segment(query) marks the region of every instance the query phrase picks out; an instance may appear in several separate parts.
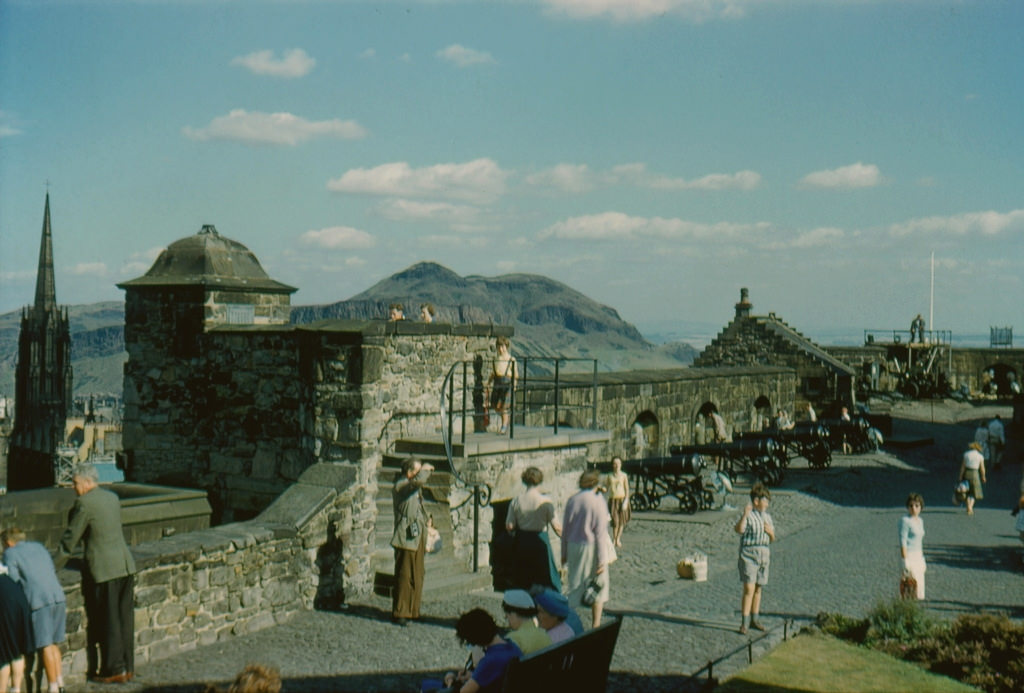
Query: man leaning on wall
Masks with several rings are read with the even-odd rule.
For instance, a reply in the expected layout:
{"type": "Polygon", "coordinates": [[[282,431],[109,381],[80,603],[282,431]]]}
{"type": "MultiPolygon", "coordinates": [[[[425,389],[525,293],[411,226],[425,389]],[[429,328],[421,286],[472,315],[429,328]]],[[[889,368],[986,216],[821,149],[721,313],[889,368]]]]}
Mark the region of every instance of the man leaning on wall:
{"type": "Polygon", "coordinates": [[[86,609],[89,670],[87,674],[90,681],[105,683],[126,683],[134,677],[134,585],[135,563],[123,535],[120,500],[115,493],[99,487],[97,470],[92,464],[78,464],[72,471],[72,483],[77,497],[59,547],[59,563],[66,562],[72,551],[81,542],[84,548],[85,564],[82,570],[82,591],[86,609]],[[95,655],[94,643],[99,645],[99,663],[95,655]]]}

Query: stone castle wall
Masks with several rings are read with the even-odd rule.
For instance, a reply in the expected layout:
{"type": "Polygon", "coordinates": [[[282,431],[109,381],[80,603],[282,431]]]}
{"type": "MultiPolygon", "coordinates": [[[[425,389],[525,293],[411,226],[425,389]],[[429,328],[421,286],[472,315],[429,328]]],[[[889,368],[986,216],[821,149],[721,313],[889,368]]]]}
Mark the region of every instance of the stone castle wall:
{"type": "MultiPolygon", "coordinates": [[[[646,456],[667,456],[671,445],[685,445],[704,442],[703,422],[698,413],[708,402],[722,415],[731,432],[759,430],[761,413],[755,403],[763,398],[773,410],[780,408],[793,412],[797,379],[792,368],[758,366],[737,368],[704,368],[606,373],[598,375],[597,428],[609,431],[612,436],[605,453],[607,459],[616,454],[628,459],[636,456],[631,426],[639,419],[647,429],[648,445],[646,456]]],[[[563,390],[560,414],[561,422],[573,427],[589,428],[592,415],[590,390],[584,386],[563,390]]],[[[545,409],[528,411],[527,421],[530,426],[550,426],[554,424],[553,392],[539,390],[530,393],[532,403],[545,402],[545,409]]],[[[569,378],[583,384],[586,379],[569,378]]]]}
{"type": "MultiPolygon", "coordinates": [[[[138,567],[135,586],[135,655],[137,663],[156,660],[284,622],[297,613],[315,608],[331,609],[343,604],[352,580],[359,580],[360,562],[350,563],[342,556],[341,547],[350,543],[358,521],[352,512],[355,475],[351,466],[320,464],[310,467],[290,489],[256,519],[137,544],[131,548],[138,567]]],[[[60,571],[68,601],[65,671],[80,681],[87,668],[84,606],[77,569],[60,571]]]]}

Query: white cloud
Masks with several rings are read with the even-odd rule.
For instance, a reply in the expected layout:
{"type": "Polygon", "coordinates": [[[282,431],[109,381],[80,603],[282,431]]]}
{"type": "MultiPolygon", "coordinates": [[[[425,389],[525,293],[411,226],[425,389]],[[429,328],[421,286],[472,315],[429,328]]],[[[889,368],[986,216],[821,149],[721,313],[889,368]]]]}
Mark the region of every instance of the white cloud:
{"type": "Polygon", "coordinates": [[[26,270],[16,270],[0,271],[0,281],[5,282],[13,282],[11,283],[21,282],[28,280],[34,281],[36,279],[37,269],[30,269],[26,270]]]}
{"type": "Polygon", "coordinates": [[[14,119],[13,115],[9,112],[0,110],[0,138],[14,136],[22,134],[22,131],[17,128],[12,122],[14,119]]]}
{"type": "Polygon", "coordinates": [[[415,169],[405,162],[392,162],[368,169],[351,169],[338,178],[329,180],[326,187],[330,190],[345,193],[419,198],[424,197],[438,197],[482,202],[495,199],[505,192],[505,181],[509,174],[487,157],[463,163],[446,163],[415,169]]]}
{"type": "Polygon", "coordinates": [[[182,133],[191,139],[202,141],[211,140],[229,140],[255,144],[269,144],[293,146],[313,138],[325,137],[345,139],[362,139],[368,132],[354,120],[343,120],[310,121],[287,112],[277,113],[249,112],[243,109],[234,109],[228,115],[215,118],[205,128],[195,129],[185,126],[182,133]]]}
{"type": "Polygon", "coordinates": [[[858,162],[851,165],[831,170],[824,170],[810,173],[802,179],[801,185],[809,187],[841,189],[875,187],[883,181],[880,172],[876,165],[858,162]]]}
{"type": "Polygon", "coordinates": [[[329,250],[344,249],[348,250],[369,248],[375,245],[375,239],[367,232],[347,226],[338,226],[315,230],[310,230],[303,233],[300,237],[300,242],[306,245],[310,245],[329,250]]]}
{"type": "Polygon", "coordinates": [[[364,59],[372,59],[376,57],[376,50],[372,48],[367,48],[359,54],[359,58],[364,59]]]}
{"type": "Polygon", "coordinates": [[[583,193],[592,190],[596,184],[595,175],[586,164],[571,164],[563,163],[546,170],[529,175],[525,179],[528,184],[540,187],[549,188],[568,193],[583,193]]]}
{"type": "Polygon", "coordinates": [[[731,19],[745,17],[745,6],[749,0],[541,0],[549,11],[573,18],[588,19],[605,18],[618,22],[642,21],[670,14],[692,21],[703,21],[717,17],[731,19]]]}
{"type": "Polygon", "coordinates": [[[648,187],[657,189],[678,190],[703,190],[714,191],[731,189],[744,190],[751,190],[757,188],[761,182],[761,175],[749,169],[732,174],[709,174],[698,179],[686,180],[681,178],[653,177],[644,184],[648,187]]]}
{"type": "Polygon", "coordinates": [[[910,220],[890,226],[890,233],[896,237],[910,234],[923,234],[976,235],[991,236],[1005,232],[1014,233],[1024,233],[1024,208],[1004,213],[993,211],[976,212],[946,217],[935,216],[910,220]]]}
{"type": "Polygon", "coordinates": [[[273,51],[269,50],[258,51],[247,55],[234,58],[230,64],[244,67],[255,74],[287,78],[295,78],[302,77],[308,74],[316,64],[316,60],[310,57],[304,50],[296,48],[284,53],[280,59],[276,58],[273,51]]]}
{"type": "Polygon", "coordinates": [[[475,65],[494,63],[494,59],[489,53],[468,48],[458,44],[452,44],[443,49],[437,51],[436,56],[463,68],[475,65]]]}
{"type": "Polygon", "coordinates": [[[107,265],[102,262],[93,262],[89,263],[78,263],[70,269],[71,274],[77,275],[94,276],[105,276],[107,273],[107,265]]]}
{"type": "Polygon", "coordinates": [[[820,227],[811,230],[796,237],[789,245],[796,248],[810,248],[824,246],[838,241],[844,237],[845,233],[842,229],[831,227],[820,227]]]}
{"type": "Polygon", "coordinates": [[[599,214],[574,217],[550,226],[540,232],[540,238],[555,238],[563,240],[630,240],[642,237],[677,240],[683,238],[699,240],[743,235],[762,231],[770,227],[767,223],[739,224],[724,222],[709,224],[688,221],[676,218],[651,218],[631,216],[618,212],[607,212],[599,214]]]}
{"type": "Polygon", "coordinates": [[[424,202],[404,199],[394,199],[382,203],[377,209],[378,213],[385,218],[398,221],[429,222],[438,222],[451,224],[454,230],[472,230],[478,219],[480,212],[478,208],[466,205],[459,205],[443,202],[428,201],[424,202]]]}
{"type": "Polygon", "coordinates": [[[128,259],[120,268],[120,275],[124,276],[135,277],[145,274],[152,266],[155,261],[165,248],[161,246],[156,246],[143,251],[138,251],[131,254],[128,259]]]}

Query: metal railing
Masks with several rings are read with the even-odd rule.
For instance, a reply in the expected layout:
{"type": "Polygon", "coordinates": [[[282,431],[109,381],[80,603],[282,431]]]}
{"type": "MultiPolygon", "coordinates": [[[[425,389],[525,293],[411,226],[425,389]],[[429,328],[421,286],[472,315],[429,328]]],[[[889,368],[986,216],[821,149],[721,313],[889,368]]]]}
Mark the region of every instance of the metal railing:
{"type": "MultiPolygon", "coordinates": [[[[597,429],[597,379],[598,365],[596,359],[527,356],[518,361],[508,409],[509,421],[508,436],[514,440],[516,423],[526,426],[528,421],[548,421],[542,427],[550,426],[554,434],[558,432],[566,412],[584,410],[589,412],[589,428],[597,429]],[[582,398],[588,401],[581,404],[566,402],[566,393],[570,391],[581,391],[589,393],[582,398]],[[585,370],[579,368],[579,364],[586,364],[585,370]]],[[[451,366],[443,382],[441,407],[443,434],[449,442],[458,438],[461,444],[465,444],[467,432],[485,432],[484,420],[498,413],[489,409],[489,386],[491,362],[481,357],[470,361],[460,361],[451,366]]]]}
{"type": "MultiPolygon", "coordinates": [[[[544,417],[542,412],[550,407],[553,411],[553,433],[558,433],[562,414],[567,410],[589,408],[591,428],[596,429],[597,405],[597,359],[522,356],[514,374],[508,412],[509,418],[508,437],[514,440],[517,411],[521,412],[524,426],[527,414],[544,417]],[[563,395],[567,389],[590,389],[589,403],[585,405],[565,404],[563,395]],[[592,366],[587,374],[573,373],[566,379],[562,365],[584,361],[592,366]]],[[[457,362],[451,366],[442,383],[440,398],[440,409],[442,437],[449,469],[457,483],[472,490],[472,494],[454,509],[460,508],[472,499],[473,503],[473,572],[479,571],[479,510],[491,502],[491,489],[487,484],[468,481],[461,475],[453,457],[453,442],[458,434],[461,445],[465,445],[467,428],[472,427],[473,432],[484,432],[486,419],[490,414],[488,407],[490,373],[493,372],[492,362],[480,356],[472,360],[457,362]]]]}
{"type": "Polygon", "coordinates": [[[948,345],[952,343],[952,330],[924,330],[917,340],[911,341],[913,335],[910,330],[888,329],[864,329],[864,345],[871,345],[877,342],[884,344],[888,343],[897,344],[905,344],[948,345]],[[884,341],[888,336],[888,342],[884,341]]]}

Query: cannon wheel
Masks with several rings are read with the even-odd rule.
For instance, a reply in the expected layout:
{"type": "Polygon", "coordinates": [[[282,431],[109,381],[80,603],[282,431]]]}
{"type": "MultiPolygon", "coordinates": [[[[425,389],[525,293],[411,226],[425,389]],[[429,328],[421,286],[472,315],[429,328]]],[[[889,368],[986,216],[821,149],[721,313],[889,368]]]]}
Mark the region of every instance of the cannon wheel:
{"type": "Polygon", "coordinates": [[[756,474],[759,480],[769,486],[775,486],[780,485],[783,477],[783,471],[775,464],[773,459],[769,459],[766,463],[759,464],[756,471],[756,474]]]}
{"type": "Polygon", "coordinates": [[[824,469],[829,467],[831,463],[831,451],[827,445],[819,444],[807,451],[806,458],[811,467],[817,469],[824,469]]]}
{"type": "Polygon", "coordinates": [[[683,492],[678,496],[679,506],[679,511],[689,514],[693,514],[697,512],[700,503],[691,491],[688,490],[683,492]]]}
{"type": "Polygon", "coordinates": [[[646,499],[648,506],[648,510],[655,510],[660,506],[661,500],[661,496],[656,493],[650,492],[646,495],[646,499]]]}
{"type": "Polygon", "coordinates": [[[637,492],[630,495],[629,503],[631,511],[635,512],[639,512],[647,510],[647,502],[646,497],[641,493],[637,492]]]}

